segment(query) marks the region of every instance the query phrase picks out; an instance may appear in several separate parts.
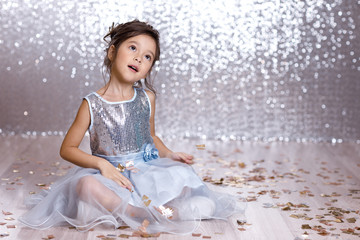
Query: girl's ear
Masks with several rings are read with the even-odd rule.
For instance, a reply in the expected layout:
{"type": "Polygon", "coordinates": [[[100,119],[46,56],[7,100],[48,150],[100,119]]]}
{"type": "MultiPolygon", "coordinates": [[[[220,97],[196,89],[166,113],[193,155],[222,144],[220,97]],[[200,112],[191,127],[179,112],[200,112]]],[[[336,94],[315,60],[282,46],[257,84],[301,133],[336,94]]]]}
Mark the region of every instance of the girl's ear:
{"type": "Polygon", "coordinates": [[[108,51],[107,55],[110,61],[113,61],[113,59],[115,55],[115,46],[113,45],[111,45],[108,51]]]}

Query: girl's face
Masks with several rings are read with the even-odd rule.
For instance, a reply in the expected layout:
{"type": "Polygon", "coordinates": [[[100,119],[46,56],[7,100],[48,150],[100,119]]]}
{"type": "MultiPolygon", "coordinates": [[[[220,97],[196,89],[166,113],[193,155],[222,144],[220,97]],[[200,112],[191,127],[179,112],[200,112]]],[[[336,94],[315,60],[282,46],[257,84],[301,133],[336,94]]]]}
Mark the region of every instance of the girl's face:
{"type": "Polygon", "coordinates": [[[113,62],[111,70],[111,77],[123,82],[135,83],[137,81],[146,77],[150,70],[155,57],[156,48],[156,44],[154,39],[147,35],[138,35],[125,40],[119,47],[115,59],[113,59],[115,55],[115,48],[112,44],[108,52],[109,59],[113,62]]]}

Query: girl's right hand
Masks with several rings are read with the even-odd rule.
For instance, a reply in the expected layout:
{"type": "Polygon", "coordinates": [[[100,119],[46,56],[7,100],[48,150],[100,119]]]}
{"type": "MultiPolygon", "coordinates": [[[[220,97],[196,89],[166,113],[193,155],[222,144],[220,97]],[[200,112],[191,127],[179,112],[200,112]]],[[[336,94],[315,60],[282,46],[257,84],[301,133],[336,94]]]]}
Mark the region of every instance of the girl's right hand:
{"type": "Polygon", "coordinates": [[[103,176],[114,181],[120,185],[121,186],[128,189],[130,191],[132,191],[133,186],[129,179],[127,178],[118,171],[110,162],[106,161],[102,161],[100,164],[99,170],[103,176]]]}

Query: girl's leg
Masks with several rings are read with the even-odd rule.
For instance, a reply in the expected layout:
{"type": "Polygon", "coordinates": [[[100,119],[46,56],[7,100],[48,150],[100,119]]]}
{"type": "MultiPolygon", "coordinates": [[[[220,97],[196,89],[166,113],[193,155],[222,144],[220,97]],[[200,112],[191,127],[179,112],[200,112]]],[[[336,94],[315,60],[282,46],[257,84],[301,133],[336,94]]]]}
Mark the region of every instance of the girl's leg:
{"type": "Polygon", "coordinates": [[[92,176],[86,176],[81,178],[78,182],[76,190],[81,200],[85,201],[90,203],[94,201],[99,203],[105,208],[110,211],[114,210],[115,208],[121,204],[122,199],[116,194],[92,176]]]}
{"type": "MultiPolygon", "coordinates": [[[[115,210],[121,205],[122,199],[116,194],[92,176],[85,176],[80,179],[77,185],[77,192],[81,200],[90,203],[94,201],[101,204],[106,209],[111,212],[115,210]]],[[[126,207],[125,214],[131,217],[144,219],[143,218],[149,217],[147,211],[142,208],[132,206],[129,203],[126,207]]]]}

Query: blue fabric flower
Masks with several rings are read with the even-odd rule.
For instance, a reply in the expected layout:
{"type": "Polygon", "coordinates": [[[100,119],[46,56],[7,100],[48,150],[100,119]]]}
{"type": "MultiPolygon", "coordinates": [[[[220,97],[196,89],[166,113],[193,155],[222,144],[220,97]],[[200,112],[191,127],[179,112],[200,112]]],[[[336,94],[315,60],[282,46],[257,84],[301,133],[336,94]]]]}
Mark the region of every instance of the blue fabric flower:
{"type": "Polygon", "coordinates": [[[147,144],[144,149],[144,151],[143,158],[145,162],[147,162],[158,158],[159,156],[158,150],[155,148],[154,144],[147,144]]]}

